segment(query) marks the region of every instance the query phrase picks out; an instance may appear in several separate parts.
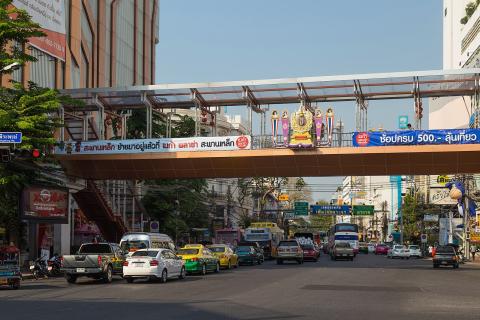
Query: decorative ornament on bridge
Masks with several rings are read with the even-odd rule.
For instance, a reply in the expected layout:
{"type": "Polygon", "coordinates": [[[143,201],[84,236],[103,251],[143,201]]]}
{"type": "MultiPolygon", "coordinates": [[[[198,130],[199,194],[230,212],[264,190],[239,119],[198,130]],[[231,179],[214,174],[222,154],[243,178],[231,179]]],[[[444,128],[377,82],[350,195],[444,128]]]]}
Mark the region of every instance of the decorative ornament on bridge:
{"type": "Polygon", "coordinates": [[[321,144],[322,133],[323,125],[323,116],[322,112],[320,108],[316,108],[315,111],[314,123],[315,123],[316,142],[316,146],[320,146],[321,144]]]}
{"type": "Polygon", "coordinates": [[[279,116],[277,111],[273,109],[271,117],[272,131],[272,135],[273,145],[276,146],[277,142],[278,132],[279,120],[279,116]]]}
{"type": "Polygon", "coordinates": [[[450,190],[449,195],[451,199],[457,200],[457,205],[459,214],[463,217],[464,216],[463,197],[465,193],[465,188],[462,182],[458,181],[450,181],[452,182],[448,182],[445,186],[446,187],[450,190]]]}
{"type": "Polygon", "coordinates": [[[289,147],[294,148],[308,148],[313,146],[312,138],[310,132],[313,122],[313,116],[311,112],[307,110],[303,104],[301,104],[299,110],[293,113],[291,117],[291,125],[293,131],[290,140],[289,147]]]}
{"type": "Polygon", "coordinates": [[[332,144],[333,137],[334,119],[334,113],[332,108],[331,107],[327,109],[327,110],[325,118],[326,122],[326,126],[328,141],[328,145],[331,146],[332,144]]]}
{"type": "Polygon", "coordinates": [[[289,119],[288,112],[289,111],[285,110],[282,112],[281,123],[282,127],[283,143],[284,146],[288,146],[289,128],[289,119]]]}

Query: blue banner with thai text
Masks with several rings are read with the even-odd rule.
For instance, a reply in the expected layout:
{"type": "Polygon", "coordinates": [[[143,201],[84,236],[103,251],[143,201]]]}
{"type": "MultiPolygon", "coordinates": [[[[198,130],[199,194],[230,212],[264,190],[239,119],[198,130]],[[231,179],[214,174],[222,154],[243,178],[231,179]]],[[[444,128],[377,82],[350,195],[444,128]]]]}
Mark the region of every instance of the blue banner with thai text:
{"type": "Polygon", "coordinates": [[[352,138],[353,142],[353,146],[358,147],[385,146],[412,145],[434,145],[457,144],[480,144],[480,129],[446,129],[444,130],[411,130],[391,131],[369,132],[355,132],[352,138]]]}
{"type": "Polygon", "coordinates": [[[310,207],[311,209],[311,213],[313,214],[328,215],[350,215],[350,206],[344,205],[311,205],[310,207]]]}

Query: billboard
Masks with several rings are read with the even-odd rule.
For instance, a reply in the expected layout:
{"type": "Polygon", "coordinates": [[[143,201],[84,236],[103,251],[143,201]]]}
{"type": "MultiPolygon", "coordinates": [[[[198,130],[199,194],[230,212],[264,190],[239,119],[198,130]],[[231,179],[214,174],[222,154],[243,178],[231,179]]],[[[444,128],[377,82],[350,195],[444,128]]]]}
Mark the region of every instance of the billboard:
{"type": "Polygon", "coordinates": [[[221,137],[202,137],[180,138],[141,139],[119,140],[107,140],[79,142],[69,142],[63,145],[55,147],[55,154],[105,154],[146,153],[169,152],[196,151],[223,151],[246,150],[251,149],[251,136],[223,136],[221,137]]]}
{"type": "Polygon", "coordinates": [[[25,10],[31,16],[33,21],[39,24],[46,35],[45,37],[36,38],[32,38],[28,41],[31,45],[48,54],[64,61],[65,61],[66,35],[65,10],[64,0],[13,0],[13,4],[16,8],[25,10]]]}
{"type": "Polygon", "coordinates": [[[451,199],[449,194],[450,190],[446,188],[430,188],[429,193],[429,203],[435,205],[453,205],[457,204],[457,200],[451,199]]]}
{"type": "Polygon", "coordinates": [[[465,144],[480,144],[480,129],[447,129],[445,130],[413,130],[393,131],[371,132],[354,132],[352,138],[354,147],[390,146],[409,145],[444,145],[448,144],[452,145],[465,144]]]}
{"type": "Polygon", "coordinates": [[[68,223],[68,213],[69,203],[68,190],[60,188],[44,187],[34,186],[36,187],[28,187],[23,190],[21,199],[22,219],[32,220],[36,220],[39,222],[64,223],[68,223]]]}

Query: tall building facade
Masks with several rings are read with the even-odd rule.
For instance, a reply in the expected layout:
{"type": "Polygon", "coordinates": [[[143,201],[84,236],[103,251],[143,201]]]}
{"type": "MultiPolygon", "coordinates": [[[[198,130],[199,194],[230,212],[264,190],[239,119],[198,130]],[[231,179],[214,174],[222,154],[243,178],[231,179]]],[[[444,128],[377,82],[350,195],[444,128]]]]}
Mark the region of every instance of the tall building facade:
{"type": "MultiPolygon", "coordinates": [[[[159,0],[14,0],[13,5],[28,12],[33,21],[39,23],[46,36],[41,38],[33,38],[23,47],[16,43],[11,43],[10,48],[24,51],[36,57],[37,61],[15,69],[13,73],[0,79],[0,86],[11,86],[11,80],[22,83],[27,87],[29,80],[40,86],[59,89],[95,87],[111,87],[155,84],[155,52],[159,37],[159,0]]],[[[27,232],[26,239],[29,252],[24,258],[31,259],[46,254],[56,252],[62,254],[69,253],[74,247],[82,242],[91,240],[94,235],[108,231],[111,239],[121,236],[121,230],[141,230],[143,226],[143,217],[144,209],[139,198],[142,193],[141,188],[135,181],[86,181],[63,176],[56,176],[59,185],[67,188],[69,205],[68,222],[62,224],[27,221],[27,232]],[[91,221],[98,217],[98,221],[91,221]]],[[[64,118],[65,122],[64,141],[78,141],[101,137],[96,124],[99,120],[94,112],[80,112],[72,115],[65,112],[64,118]],[[80,134],[84,123],[89,127],[87,136],[80,134]]]]}
{"type": "Polygon", "coordinates": [[[28,1],[14,0],[14,5],[27,11],[35,22],[39,22],[47,34],[44,43],[33,42],[20,49],[38,58],[37,62],[28,64],[24,67],[16,70],[11,77],[3,77],[1,86],[8,85],[10,79],[26,84],[32,81],[43,87],[58,88],[110,87],[151,84],[155,83],[155,51],[158,40],[159,0],[34,0],[28,1]],[[43,17],[36,12],[43,9],[53,15],[52,21],[45,21],[43,17]],[[54,44],[48,47],[45,42],[54,44]]]}
{"type": "MultiPolygon", "coordinates": [[[[466,10],[467,5],[473,1],[470,0],[444,0],[443,7],[443,69],[480,68],[480,8],[477,8],[468,18],[466,10]]],[[[434,98],[429,100],[429,128],[434,129],[457,128],[468,128],[472,107],[470,97],[447,97],[445,98],[434,98]]]]}

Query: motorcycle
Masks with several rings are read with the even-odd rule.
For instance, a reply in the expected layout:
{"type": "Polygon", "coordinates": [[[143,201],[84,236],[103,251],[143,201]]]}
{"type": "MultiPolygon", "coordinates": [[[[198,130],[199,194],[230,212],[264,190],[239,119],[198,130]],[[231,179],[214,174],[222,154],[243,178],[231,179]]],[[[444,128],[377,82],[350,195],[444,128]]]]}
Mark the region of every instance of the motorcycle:
{"type": "Polygon", "coordinates": [[[30,266],[30,270],[32,273],[34,278],[38,281],[39,277],[46,277],[48,276],[48,272],[47,265],[43,257],[39,257],[41,258],[38,258],[34,261],[33,265],[30,266]]]}
{"type": "Polygon", "coordinates": [[[56,253],[53,257],[48,260],[48,266],[47,268],[49,276],[57,276],[61,275],[61,260],[60,258],[56,253]]]}

